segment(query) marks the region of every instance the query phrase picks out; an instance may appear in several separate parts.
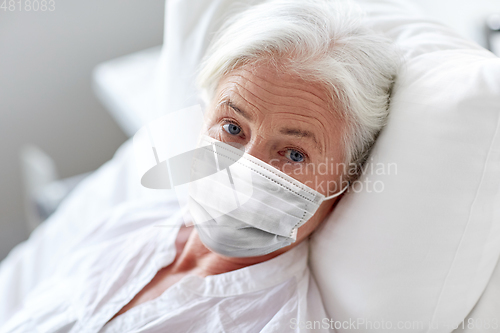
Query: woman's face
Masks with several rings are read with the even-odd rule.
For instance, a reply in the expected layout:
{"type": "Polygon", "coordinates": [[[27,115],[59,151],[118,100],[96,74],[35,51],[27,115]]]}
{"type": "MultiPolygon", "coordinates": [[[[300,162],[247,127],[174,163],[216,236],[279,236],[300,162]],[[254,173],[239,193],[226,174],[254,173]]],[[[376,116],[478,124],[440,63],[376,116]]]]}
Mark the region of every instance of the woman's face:
{"type": "MultiPolygon", "coordinates": [[[[341,148],[341,134],[342,122],[335,117],[328,102],[326,90],[321,85],[304,81],[296,75],[278,72],[272,65],[245,65],[233,71],[221,79],[213,101],[207,111],[207,119],[208,135],[222,142],[235,142],[245,146],[245,152],[269,164],[326,196],[340,191],[341,187],[340,180],[342,168],[337,168],[344,158],[341,148]]],[[[297,240],[310,234],[326,215],[335,200],[324,201],[313,218],[300,228],[297,240]]]]}

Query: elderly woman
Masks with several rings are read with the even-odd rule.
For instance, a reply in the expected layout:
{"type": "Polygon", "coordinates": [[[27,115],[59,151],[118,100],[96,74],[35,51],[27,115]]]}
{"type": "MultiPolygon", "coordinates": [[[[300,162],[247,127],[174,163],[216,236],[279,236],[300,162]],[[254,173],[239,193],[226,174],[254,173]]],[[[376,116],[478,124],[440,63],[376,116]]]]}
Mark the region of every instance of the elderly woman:
{"type": "MultiPolygon", "coordinates": [[[[308,328],[316,320],[313,329],[330,329],[319,292],[307,266],[308,237],[327,216],[350,181],[355,179],[387,117],[389,93],[396,71],[397,59],[390,43],[366,28],[351,10],[346,10],[328,1],[285,1],[267,3],[253,7],[234,17],[225,25],[207,53],[198,79],[206,102],[206,138],[220,158],[233,159],[233,176],[238,177],[238,167],[252,176],[252,194],[233,211],[215,213],[209,207],[210,201],[223,206],[228,194],[215,185],[209,199],[206,191],[193,196],[188,209],[172,215],[175,205],[141,202],[113,212],[95,228],[76,242],[70,254],[57,266],[52,277],[43,281],[27,297],[22,308],[1,328],[0,332],[273,332],[294,331],[308,328]],[[152,228],[151,224],[161,221],[167,214],[176,228],[152,228]],[[186,215],[197,227],[192,229],[181,224],[186,215]],[[327,161],[327,172],[318,172],[319,165],[327,161]],[[151,222],[144,228],[144,220],[151,222]]],[[[209,186],[201,181],[198,186],[209,186]]]]}

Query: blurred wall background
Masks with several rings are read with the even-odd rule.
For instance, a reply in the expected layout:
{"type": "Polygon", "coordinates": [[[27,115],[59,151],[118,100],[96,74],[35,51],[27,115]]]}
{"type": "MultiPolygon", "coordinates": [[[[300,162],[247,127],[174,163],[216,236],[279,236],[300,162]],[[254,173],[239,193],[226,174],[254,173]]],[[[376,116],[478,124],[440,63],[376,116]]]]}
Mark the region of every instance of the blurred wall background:
{"type": "MultiPolygon", "coordinates": [[[[163,32],[164,0],[110,0],[104,1],[90,0],[83,2],[68,0],[55,3],[55,12],[0,11],[0,260],[5,257],[10,249],[28,236],[23,207],[23,188],[19,157],[20,148],[25,144],[34,143],[50,155],[55,161],[61,177],[67,177],[94,170],[111,157],[120,144],[126,140],[126,136],[104,108],[96,99],[91,88],[91,71],[97,64],[110,59],[161,44],[163,32]]],[[[489,14],[500,13],[500,0],[413,0],[431,18],[453,27],[463,36],[485,45],[483,30],[484,20],[489,14]]]]}
{"type": "Polygon", "coordinates": [[[484,30],[484,26],[486,17],[492,14],[500,14],[500,0],[411,0],[416,4],[420,6],[425,14],[430,18],[452,27],[460,34],[465,37],[473,40],[483,46],[486,45],[484,30]]]}
{"type": "Polygon", "coordinates": [[[25,144],[34,143],[54,159],[61,177],[67,177],[94,170],[110,158],[126,137],[105,109],[95,98],[91,88],[91,71],[98,63],[143,49],[162,44],[164,11],[164,0],[136,1],[132,0],[80,1],[55,1],[55,11],[20,11],[16,0],[16,10],[12,11],[0,9],[0,260],[4,258],[12,247],[28,237],[23,204],[23,187],[19,156],[20,149],[25,144]]]}

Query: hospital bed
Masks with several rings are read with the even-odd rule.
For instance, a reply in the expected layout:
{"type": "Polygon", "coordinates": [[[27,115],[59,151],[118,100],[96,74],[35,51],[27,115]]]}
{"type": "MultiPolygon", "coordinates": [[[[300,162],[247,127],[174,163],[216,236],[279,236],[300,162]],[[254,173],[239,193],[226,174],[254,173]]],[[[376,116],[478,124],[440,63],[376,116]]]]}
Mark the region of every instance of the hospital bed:
{"type": "MultiPolygon", "coordinates": [[[[381,320],[405,323],[425,323],[425,328],[414,327],[414,332],[500,332],[500,116],[500,59],[478,45],[459,36],[451,29],[427,19],[409,2],[398,0],[357,0],[358,4],[367,12],[367,23],[397,42],[404,58],[391,101],[391,116],[374,149],[369,164],[397,163],[397,175],[370,175],[372,182],[381,181],[385,188],[377,194],[362,191],[346,195],[332,214],[312,237],[310,264],[329,316],[336,321],[345,322],[357,318],[374,323],[381,320]]],[[[94,72],[96,93],[117,117],[128,133],[132,134],[143,125],[165,114],[200,103],[193,84],[197,68],[210,39],[226,14],[244,7],[231,0],[184,0],[167,2],[164,46],[103,64],[94,72]]],[[[114,159],[102,167],[98,176],[90,176],[70,196],[51,220],[32,234],[32,248],[17,247],[3,265],[19,265],[19,269],[43,276],[39,262],[57,260],[52,251],[61,242],[43,230],[56,230],[70,238],[82,227],[76,223],[64,224],[59,216],[81,219],[81,214],[90,217],[111,208],[119,202],[153,196],[175,196],[173,192],[148,190],[140,186],[131,143],[127,142],[118,152],[114,159]],[[97,202],[90,207],[80,203],[91,196],[97,202]],[[82,211],[70,212],[71,202],[82,211]]],[[[33,277],[19,282],[19,297],[30,287],[33,277]]],[[[357,331],[380,332],[386,331],[373,325],[357,331]]],[[[351,332],[349,328],[338,328],[337,332],[351,332]]]]}

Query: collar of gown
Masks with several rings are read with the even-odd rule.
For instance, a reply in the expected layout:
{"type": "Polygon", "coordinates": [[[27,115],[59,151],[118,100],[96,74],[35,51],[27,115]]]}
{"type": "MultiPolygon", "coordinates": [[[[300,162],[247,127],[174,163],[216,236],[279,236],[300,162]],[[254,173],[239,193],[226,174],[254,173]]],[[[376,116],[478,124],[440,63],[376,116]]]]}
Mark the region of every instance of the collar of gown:
{"type": "MultiPolygon", "coordinates": [[[[187,275],[182,279],[178,283],[192,292],[204,296],[231,296],[263,290],[281,283],[293,277],[300,279],[306,271],[308,256],[308,237],[299,244],[285,253],[266,261],[236,270],[225,273],[203,277],[191,274],[187,275]]],[[[168,242],[165,247],[163,252],[164,260],[159,260],[165,264],[162,266],[169,265],[175,255],[175,248],[174,244],[179,228],[177,228],[172,241],[168,242]]],[[[185,216],[185,210],[171,217],[179,227],[182,223],[181,215],[185,216]]],[[[161,234],[168,231],[163,229],[162,232],[158,233],[159,239],[164,238],[161,234]]]]}
{"type": "Polygon", "coordinates": [[[208,276],[204,278],[194,275],[187,275],[181,282],[193,292],[205,296],[217,297],[218,296],[230,296],[253,292],[265,289],[274,286],[296,276],[298,281],[305,273],[307,265],[308,249],[307,239],[300,244],[288,251],[270,260],[226,273],[208,276]]]}

